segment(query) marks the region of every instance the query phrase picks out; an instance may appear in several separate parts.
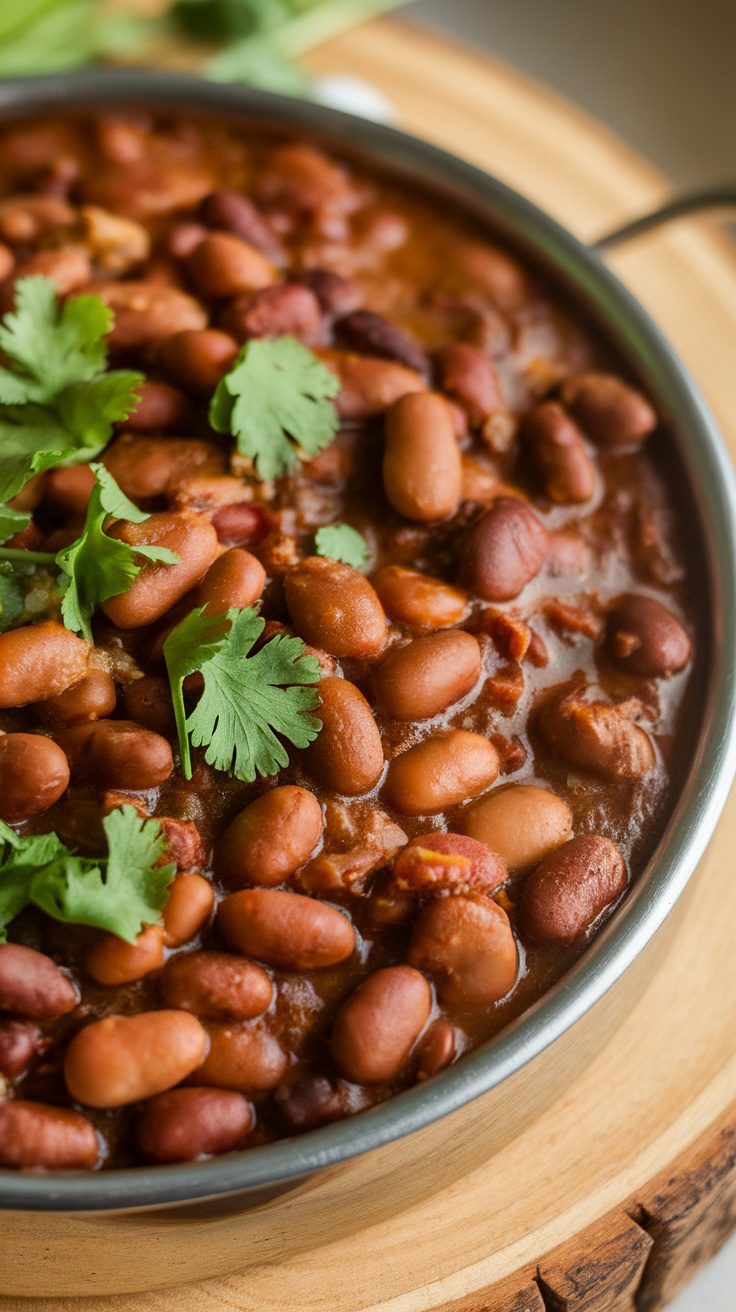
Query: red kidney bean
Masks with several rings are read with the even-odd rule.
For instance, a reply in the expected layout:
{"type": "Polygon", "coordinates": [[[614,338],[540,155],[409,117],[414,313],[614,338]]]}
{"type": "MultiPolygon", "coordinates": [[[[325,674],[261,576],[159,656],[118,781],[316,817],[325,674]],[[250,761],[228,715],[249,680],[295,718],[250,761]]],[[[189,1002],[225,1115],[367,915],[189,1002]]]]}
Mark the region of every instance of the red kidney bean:
{"type": "Polygon", "coordinates": [[[135,1134],[137,1146],[147,1160],[160,1164],[191,1161],[228,1152],[242,1145],[254,1123],[253,1109],[243,1095],[235,1091],[191,1087],[172,1090],[154,1097],[144,1104],[136,1119],[135,1134]]]}
{"type": "Polygon", "coordinates": [[[161,676],[148,675],[125,685],[123,689],[123,701],[126,714],[130,719],[159,734],[166,736],[175,731],[175,726],[170,687],[167,679],[161,676]]]}
{"type": "Polygon", "coordinates": [[[486,796],[473,803],[463,811],[458,824],[464,833],[493,849],[513,873],[525,873],[569,838],[572,828],[572,814],[567,803],[546,788],[523,784],[512,784],[492,791],[486,796]]]}
{"type": "Polygon", "coordinates": [[[545,401],[535,407],[525,416],[521,429],[521,435],[530,454],[545,493],[550,500],[559,504],[581,504],[589,500],[595,492],[597,479],[595,466],[587,452],[582,433],[561,405],[553,401],[545,401]]]}
{"type": "Polygon", "coordinates": [[[412,937],[408,958],[411,964],[435,977],[440,1001],[454,1008],[488,1006],[504,997],[514,985],[518,969],[518,953],[508,916],[493,900],[450,896],[429,902],[421,913],[412,937]]]}
{"type": "Polygon", "coordinates": [[[543,704],[539,714],[539,728],[547,744],[565,760],[576,767],[587,769],[608,779],[643,778],[655,765],[654,749],[648,734],[614,706],[600,701],[587,701],[573,691],[552,697],[543,704]]]}
{"type": "Polygon", "coordinates": [[[425,382],[421,375],[397,363],[329,348],[319,348],[316,353],[340,381],[341,389],[336,401],[337,412],[343,420],[351,421],[368,419],[385,413],[393,403],[406,394],[425,390],[425,382]]]}
{"type": "Polygon", "coordinates": [[[367,658],[376,655],[383,647],[386,635],[386,617],[377,595],[365,576],[351,566],[335,561],[315,556],[303,560],[287,574],[284,583],[286,600],[294,627],[303,639],[337,657],[367,658]]]}
{"type": "Polygon", "coordinates": [[[246,544],[250,546],[257,545],[268,533],[271,522],[271,518],[267,510],[259,504],[241,501],[237,503],[224,505],[216,511],[212,517],[212,521],[218,540],[221,544],[229,546],[246,544]]]}
{"type": "Polygon", "coordinates": [[[179,390],[160,380],[146,379],[138,388],[139,401],[124,425],[129,431],[147,433],[163,431],[180,426],[186,418],[188,407],[187,399],[179,390]]]}
{"type": "Polygon", "coordinates": [[[499,769],[498,753],[492,743],[482,735],[464,730],[452,730],[426,739],[393,759],[390,763],[383,794],[385,801],[403,815],[434,814],[471,798],[484,791],[497,777],[499,769]]]}
{"type": "Polygon", "coordinates": [[[273,253],[275,242],[274,235],[266,220],[248,197],[234,189],[222,187],[212,192],[201,201],[199,213],[202,222],[211,228],[221,229],[231,233],[267,253],[273,253]]]}
{"type": "Polygon", "coordinates": [[[390,407],[387,417],[383,477],[386,495],[393,508],[406,518],[420,522],[442,519],[454,514],[460,502],[462,479],[461,457],[446,404],[441,396],[428,392],[418,392],[401,397],[390,407]]]}
{"type": "Polygon", "coordinates": [[[417,1062],[416,1079],[422,1081],[437,1074],[451,1064],[458,1054],[458,1033],[446,1018],[440,1017],[432,1023],[417,1044],[416,1055],[417,1062]]]}
{"type": "Polygon", "coordinates": [[[305,788],[286,784],[267,792],[252,802],[233,819],[220,840],[217,849],[217,869],[227,884],[235,886],[251,883],[267,887],[283,882],[308,859],[321,837],[323,824],[322,810],[315,796],[305,788]]]}
{"type": "Polygon", "coordinates": [[[363,981],[337,1012],[333,1026],[331,1047],[339,1068],[346,1077],[358,1084],[387,1083],[397,1078],[406,1065],[412,1050],[429,1017],[432,1001],[431,990],[424,976],[410,966],[394,966],[378,970],[363,981]]]}
{"type": "MultiPolygon", "coordinates": [[[[270,261],[253,245],[230,233],[219,232],[209,235],[193,249],[186,262],[188,272],[202,296],[208,299],[215,299],[233,296],[250,291],[256,291],[275,282],[277,273],[270,261]]],[[[185,328],[191,325],[178,325],[185,328]]]]}
{"type": "Polygon", "coordinates": [[[273,995],[273,986],[267,973],[254,963],[237,956],[221,952],[199,951],[175,956],[167,962],[161,977],[162,994],[167,1006],[191,1012],[203,1018],[219,1020],[247,1020],[261,1015],[270,1005],[273,995]]]}
{"type": "Polygon", "coordinates": [[[63,751],[51,740],[39,734],[21,733],[0,734],[0,819],[12,824],[22,822],[44,813],[62,796],[69,784],[69,765],[63,751]]]}
{"type": "Polygon", "coordinates": [[[131,281],[92,282],[87,290],[100,296],[114,313],[114,323],[107,339],[111,349],[128,352],[155,346],[178,331],[204,329],[207,325],[207,317],[203,307],[193,298],[178,288],[155,281],[131,281]]]}
{"type": "Polygon", "coordinates": [[[229,303],[222,315],[222,326],[238,341],[272,338],[288,335],[308,344],[320,341],[322,326],[322,312],[319,302],[313,292],[298,283],[290,282],[266,287],[257,292],[238,297],[229,303]]]}
{"type": "Polygon", "coordinates": [[[89,465],[65,466],[47,471],[43,488],[43,503],[55,514],[68,518],[85,515],[90,495],[96,484],[95,475],[89,465]]]}
{"type": "Polygon", "coordinates": [[[475,346],[464,343],[452,343],[438,350],[436,359],[440,388],[459,403],[472,425],[480,425],[492,411],[507,408],[496,371],[486,353],[475,346]]]}
{"type": "Polygon", "coordinates": [[[125,435],[116,439],[105,453],[104,463],[127,496],[136,502],[164,496],[181,479],[195,474],[216,475],[225,469],[225,458],[220,449],[211,442],[198,439],[138,437],[125,435]]]}
{"type": "Polygon", "coordinates": [[[96,1165],[101,1155],[101,1145],[92,1123],[77,1112],[32,1101],[14,1100],[0,1104],[0,1165],[16,1169],[77,1170],[90,1169],[96,1165]]]}
{"type": "Polygon", "coordinates": [[[138,628],[159,619],[194,586],[200,582],[217,554],[217,536],[212,524],[192,511],[154,513],[144,523],[118,522],[109,530],[109,535],[134,546],[146,544],[167,548],[179,556],[179,563],[170,565],[156,562],[146,563],[127,591],[106,601],[103,607],[110,620],[120,628],[138,628]]]}
{"type": "Polygon", "coordinates": [[[129,1016],[111,1015],[88,1024],[74,1035],[67,1048],[64,1066],[67,1089],[75,1101],[97,1108],[114,1108],[149,1098],[179,1083],[202,1063],[208,1050],[208,1036],[200,1022],[187,1012],[171,1010],[145,1012],[129,1016]]]}
{"type": "Polygon", "coordinates": [[[496,602],[511,600],[519,595],[527,584],[533,580],[544,565],[549,549],[549,534],[534,512],[520,500],[512,497],[499,497],[472,525],[466,537],[461,563],[463,581],[470,591],[487,601],[496,602]]]}
{"type": "Polygon", "coordinates": [[[192,940],[208,922],[214,909],[215,898],[213,887],[203,875],[191,871],[184,871],[175,877],[170,887],[169,897],[163,911],[164,941],[166,947],[178,947],[192,940]]]}
{"type": "Polygon", "coordinates": [[[24,706],[61,693],[80,680],[86,671],[90,648],[88,643],[77,637],[55,621],[47,621],[34,625],[21,628],[0,634],[0,709],[24,706]]]}
{"type": "Polygon", "coordinates": [[[239,891],[226,897],[220,905],[218,913],[218,926],[225,939],[240,951],[270,965],[287,970],[311,970],[335,965],[349,957],[355,948],[355,934],[349,919],[334,907],[297,893],[258,888],[239,891]]]}
{"type": "Polygon", "coordinates": [[[347,796],[357,796],[371,790],[379,780],[384,764],[383,747],[379,730],[369,704],[355,685],[336,676],[322,678],[319,688],[321,704],[317,712],[323,726],[316,739],[304,753],[303,757],[306,768],[319,779],[323,785],[347,796]]]}
{"type": "Polygon", "coordinates": [[[383,317],[366,309],[356,309],[336,321],[334,325],[334,333],[337,344],[360,354],[393,360],[420,374],[428,373],[428,361],[424,352],[402,331],[383,317]]]}
{"type": "Polygon", "coordinates": [[[158,358],[162,368],[178,386],[191,393],[208,396],[214,391],[223,375],[233,366],[238,353],[238,343],[227,333],[211,327],[198,330],[186,330],[173,335],[162,342],[158,358]]]}
{"type": "Polygon", "coordinates": [[[394,646],[373,672],[373,683],[378,707],[384,714],[403,721],[421,720],[437,715],[465,696],[476,684],[481,672],[481,650],[476,638],[462,630],[447,630],[416,639],[404,646],[394,646]]]}
{"type": "Polygon", "coordinates": [[[0,1019],[0,1075],[12,1081],[25,1072],[41,1046],[41,1032],[35,1024],[22,1021],[0,1019]]]}
{"type": "Polygon", "coordinates": [[[391,880],[392,887],[400,891],[428,895],[447,893],[466,895],[474,893],[490,893],[503,884],[507,876],[506,864],[502,857],[485,843],[465,835],[449,832],[435,832],[415,837],[399,853],[394,862],[391,880]]]}
{"type": "Polygon", "coordinates": [[[9,1011],[31,1020],[46,1021],[65,1014],[77,1005],[78,993],[75,985],[68,975],[47,956],[31,948],[18,944],[5,943],[0,945],[0,1011],[9,1011]]]}
{"type": "Polygon", "coordinates": [[[356,284],[330,270],[318,268],[304,270],[298,280],[315,294],[322,310],[331,315],[346,315],[359,307],[362,301],[362,291],[356,284]]]}
{"type": "Polygon", "coordinates": [[[469,603],[467,594],[443,581],[399,565],[387,565],[378,570],[372,578],[372,583],[387,614],[391,620],[414,629],[439,630],[454,626],[465,618],[469,603]]]}
{"type": "Polygon", "coordinates": [[[656,599],[643,595],[630,594],[619,601],[608,615],[607,640],[612,656],[623,668],[646,677],[667,677],[683,669],[691,657],[692,648],[689,636],[681,623],[671,611],[656,599]]]}
{"type": "Polygon", "coordinates": [[[141,979],[162,967],[164,962],[164,939],[163,928],[159,925],[151,925],[142,930],[138,935],[134,943],[130,943],[111,933],[102,935],[87,956],[85,967],[88,974],[99,984],[109,987],[115,987],[141,979]]]}
{"type": "Polygon", "coordinates": [[[274,1036],[260,1025],[210,1022],[207,1027],[210,1044],[208,1055],[193,1077],[198,1084],[253,1093],[267,1092],[277,1087],[285,1075],[290,1061],[274,1036]]]}
{"type": "Polygon", "coordinates": [[[593,834],[582,834],[571,839],[545,857],[529,878],[524,889],[520,906],[521,923],[525,933],[538,942],[569,944],[585,938],[607,908],[623,894],[627,883],[626,863],[616,844],[606,837],[593,834]]]}
{"type": "Polygon", "coordinates": [[[280,1086],[276,1091],[274,1100],[283,1122],[293,1131],[306,1131],[356,1113],[365,1106],[365,1094],[354,1085],[342,1079],[329,1080],[322,1076],[309,1075],[294,1084],[280,1086]]]}
{"type": "Polygon", "coordinates": [[[223,614],[232,608],[245,608],[253,605],[262,594],[266,581],[266,573],[260,561],[248,551],[238,547],[232,548],[216,559],[209,568],[197,590],[196,599],[197,606],[205,606],[210,615],[223,614]]]}
{"type": "Polygon", "coordinates": [[[646,398],[637,390],[613,375],[592,372],[573,376],[563,383],[561,391],[562,402],[571,412],[587,436],[594,442],[602,447],[614,450],[639,444],[654,430],[658,421],[657,414],[646,398]]]}
{"type": "Polygon", "coordinates": [[[173,757],[170,745],[165,738],[130,721],[106,720],[77,725],[57,733],[58,740],[69,759],[75,783],[87,782],[99,789],[105,788],[141,791],[160,786],[173,772],[173,757]]]}
{"type": "Polygon", "coordinates": [[[79,681],[63,692],[36,704],[35,711],[46,722],[55,726],[62,726],[105,718],[114,712],[116,704],[116,694],[115,683],[109,674],[100,669],[90,669],[79,681]]]}

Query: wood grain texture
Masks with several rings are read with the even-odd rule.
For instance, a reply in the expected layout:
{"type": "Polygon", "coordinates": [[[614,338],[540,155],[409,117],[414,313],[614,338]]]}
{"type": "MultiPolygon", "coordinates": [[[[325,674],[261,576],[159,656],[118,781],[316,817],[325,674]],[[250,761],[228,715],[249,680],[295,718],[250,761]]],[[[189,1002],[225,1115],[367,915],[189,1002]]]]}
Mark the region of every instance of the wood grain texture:
{"type": "MultiPolygon", "coordinates": [[[[533,1123],[490,1155],[485,1145],[500,1129],[482,1099],[417,1141],[392,1146],[363,1160],[348,1177],[327,1176],[237,1222],[226,1218],[198,1225],[169,1217],[134,1219],[110,1279],[145,1263],[171,1284],[189,1266],[189,1249],[236,1243],[240,1273],[169,1290],[68,1300],[0,1297],[0,1312],[179,1312],[611,1312],[658,1312],[736,1224],[736,1053],[736,973],[733,962],[736,885],[731,868],[736,829],[736,801],[732,798],[684,909],[663,965],[629,1008],[625,1021],[592,1062],[533,1123]]],[[[434,36],[383,20],[328,45],[312,56],[316,72],[350,72],[379,86],[394,104],[401,124],[480,164],[538,201],[586,240],[656,202],[667,189],[659,176],[598,125],[511,71],[434,36]]],[[[721,234],[703,222],[688,221],[615,255],[615,268],[649,308],[694,370],[736,452],[736,373],[731,362],[736,331],[736,258],[721,234]]],[[[10,1288],[13,1261],[41,1262],[55,1244],[70,1263],[93,1265],[105,1238],[104,1221],[64,1222],[35,1244],[34,1218],[2,1218],[7,1245],[0,1259],[0,1291],[10,1288]]]]}

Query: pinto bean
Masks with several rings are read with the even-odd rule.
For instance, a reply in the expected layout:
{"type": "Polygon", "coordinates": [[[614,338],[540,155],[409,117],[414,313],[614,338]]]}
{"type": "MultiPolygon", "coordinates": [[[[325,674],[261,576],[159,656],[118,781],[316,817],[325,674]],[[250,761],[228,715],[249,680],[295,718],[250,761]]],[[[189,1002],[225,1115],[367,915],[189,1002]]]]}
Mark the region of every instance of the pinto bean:
{"type": "Polygon", "coordinates": [[[681,623],[671,611],[656,599],[643,595],[630,594],[619,601],[609,615],[607,626],[607,641],[613,658],[624,668],[647,677],[668,677],[682,669],[690,660],[692,648],[689,636],[681,623]]]}
{"type": "Polygon", "coordinates": [[[65,1014],[74,1008],[78,1001],[78,992],[71,978],[47,956],[31,948],[19,944],[3,943],[0,947],[0,1011],[8,1011],[31,1020],[46,1021],[65,1014]]]}
{"type": "Polygon", "coordinates": [[[225,468],[225,456],[215,444],[201,439],[138,437],[126,434],[116,439],[105,453],[104,463],[127,496],[136,502],[164,496],[172,486],[184,478],[195,474],[214,475],[222,473],[225,468]]]}
{"type": "Polygon", "coordinates": [[[463,630],[447,630],[415,639],[405,646],[392,648],[382,662],[372,672],[377,704],[384,714],[403,721],[420,720],[437,715],[462,698],[475,686],[481,671],[481,652],[477,639],[463,630]]]}
{"type": "Polygon", "coordinates": [[[585,938],[602,915],[624,892],[627,882],[626,863],[616,844],[608,838],[593,834],[582,834],[571,839],[546,856],[529,878],[524,889],[520,906],[522,929],[537,942],[569,944],[585,938]]]}
{"type": "Polygon", "coordinates": [[[432,1001],[431,990],[424,976],[410,966],[394,966],[378,970],[363,981],[337,1012],[333,1028],[331,1044],[338,1067],[347,1078],[359,1084],[387,1083],[397,1078],[406,1065],[412,1050],[429,1017],[432,1001]]]}
{"type": "Polygon", "coordinates": [[[403,815],[433,814],[471,798],[484,791],[497,777],[499,770],[499,756],[492,743],[480,734],[462,730],[452,730],[428,738],[394,758],[390,763],[384,790],[384,800],[403,815]]]}
{"type": "Polygon", "coordinates": [[[208,613],[212,615],[225,614],[230,608],[245,608],[253,605],[262,594],[266,581],[266,573],[260,561],[248,551],[235,547],[223,553],[209,568],[197,590],[196,601],[197,606],[206,606],[208,613]]]}
{"type": "Polygon", "coordinates": [[[242,193],[230,188],[223,187],[212,192],[201,201],[199,213],[202,220],[208,227],[224,230],[231,233],[265,252],[272,252],[275,243],[273,234],[266,220],[250,199],[242,193]]]}
{"type": "Polygon", "coordinates": [[[12,823],[18,823],[42,814],[53,806],[69,785],[69,765],[64,752],[51,740],[39,734],[23,733],[0,734],[0,819],[12,823]]]}
{"type": "Polygon", "coordinates": [[[187,1012],[175,1010],[159,1010],[129,1016],[111,1015],[88,1024],[73,1037],[67,1048],[64,1071],[67,1089],[75,1101],[97,1108],[114,1108],[149,1098],[177,1084],[201,1064],[208,1050],[207,1034],[200,1022],[187,1012]]]}
{"type": "Polygon", "coordinates": [[[183,423],[187,415],[188,405],[186,397],[177,389],[165,382],[154,379],[146,379],[138,388],[139,402],[126,421],[126,426],[129,431],[147,433],[164,431],[175,427],[183,423]]]}
{"type": "Polygon", "coordinates": [[[533,580],[544,565],[549,549],[549,536],[544,526],[532,510],[517,498],[504,496],[496,499],[472,525],[466,537],[461,565],[463,581],[470,591],[487,601],[498,602],[510,600],[518,596],[527,584],[533,580]]]}
{"type": "Polygon", "coordinates": [[[137,1146],[147,1160],[160,1164],[191,1161],[228,1152],[242,1145],[253,1125],[254,1119],[252,1107],[243,1095],[235,1091],[191,1087],[172,1090],[150,1099],[143,1107],[136,1120],[135,1135],[137,1146]]]}
{"type": "Polygon", "coordinates": [[[317,713],[322,723],[322,729],[303,757],[306,768],[319,779],[323,785],[347,796],[357,796],[371,790],[380,778],[384,763],[383,747],[379,730],[368,702],[355,685],[336,676],[322,678],[319,688],[321,703],[317,713]]]}
{"type": "Polygon", "coordinates": [[[163,912],[164,942],[167,947],[178,947],[192,940],[208,922],[214,909],[214,891],[210,882],[203,876],[193,871],[184,871],[175,877],[170,887],[169,897],[163,912]]]}
{"type": "Polygon", "coordinates": [[[502,857],[485,843],[465,835],[449,832],[435,832],[413,838],[399,853],[395,860],[391,878],[392,888],[399,891],[422,894],[449,893],[464,895],[475,893],[491,893],[504,883],[507,875],[506,864],[502,857]]]}
{"type": "Polygon", "coordinates": [[[191,393],[208,396],[214,391],[221,378],[233,365],[238,353],[238,344],[231,335],[217,329],[206,328],[199,330],[186,330],[173,335],[162,342],[158,358],[162,368],[178,386],[191,393]]]}
{"type": "Polygon", "coordinates": [[[219,232],[209,235],[193,249],[186,261],[187,270],[200,294],[207,299],[215,299],[237,295],[244,292],[255,291],[268,286],[276,281],[276,272],[271,262],[254,245],[230,233],[219,232]]]}
{"type": "Polygon", "coordinates": [[[452,343],[441,348],[436,357],[440,387],[461,406],[473,426],[481,425],[492,411],[506,408],[497,373],[486,353],[475,346],[465,343],[452,343]]]}
{"type": "Polygon", "coordinates": [[[273,966],[288,970],[311,970],[335,965],[349,957],[355,948],[355,934],[349,919],[334,907],[297,893],[261,888],[242,890],[227,896],[220,905],[218,913],[218,926],[226,940],[241,952],[273,966]]]}
{"type": "Polygon", "coordinates": [[[0,1104],[0,1165],[17,1169],[82,1170],[94,1168],[101,1154],[101,1145],[91,1121],[77,1112],[32,1101],[19,1099],[0,1104]]]}
{"type": "Polygon", "coordinates": [[[47,471],[43,491],[44,507],[48,506],[52,512],[66,519],[85,515],[91,493],[96,485],[96,479],[94,473],[89,465],[77,465],[66,467],[61,467],[47,471]]]}
{"type": "Polygon", "coordinates": [[[86,672],[90,648],[87,642],[77,637],[55,621],[46,621],[39,624],[9,631],[0,635],[0,709],[24,706],[61,693],[79,681],[86,672]]]}
{"type": "Polygon", "coordinates": [[[518,969],[518,952],[509,920],[504,910],[492,900],[451,896],[430,901],[422,911],[413,934],[408,955],[411,964],[435,977],[440,1001],[454,1008],[488,1006],[504,997],[514,985],[518,969]]]}
{"type": "Polygon", "coordinates": [[[194,1075],[198,1084],[253,1093],[267,1092],[273,1089],[282,1081],[290,1060],[275,1037],[261,1025],[210,1022],[207,1027],[210,1044],[208,1055],[194,1075]]]}
{"type": "Polygon", "coordinates": [[[571,412],[587,436],[599,446],[613,450],[639,445],[654,429],[658,422],[657,414],[646,398],[637,390],[614,375],[590,372],[573,376],[564,382],[561,391],[562,402],[571,412]]]}
{"type": "Polygon", "coordinates": [[[390,407],[387,415],[383,478],[386,495],[393,508],[407,518],[421,523],[445,518],[454,514],[460,502],[462,482],[462,469],[460,452],[444,400],[435,393],[418,392],[403,396],[390,407]]]}
{"type": "Polygon", "coordinates": [[[108,338],[111,349],[125,352],[139,350],[156,345],[176,333],[186,330],[198,330],[207,327],[207,316],[202,306],[192,297],[178,288],[155,281],[129,281],[92,282],[87,290],[100,296],[114,313],[114,323],[108,338]]]}
{"type": "Polygon", "coordinates": [[[61,726],[106,718],[114,711],[116,704],[116,694],[115,683],[109,674],[99,669],[91,669],[79,681],[63,692],[38,703],[34,709],[43,720],[52,725],[61,726]]]}
{"type": "Polygon", "coordinates": [[[337,657],[368,658],[377,654],[384,645],[386,633],[386,617],[377,595],[365,577],[350,565],[315,556],[302,560],[285,578],[285,596],[294,627],[303,639],[337,657]]]}
{"type": "Polygon", "coordinates": [[[334,325],[334,333],[337,344],[359,354],[393,360],[420,374],[428,373],[428,362],[425,353],[402,331],[383,317],[366,309],[356,309],[336,321],[334,325]]]}
{"type": "Polygon", "coordinates": [[[113,987],[138,980],[161,968],[164,962],[164,933],[161,925],[150,925],[139,933],[134,943],[130,943],[109,932],[102,935],[89,953],[85,963],[86,972],[99,984],[113,987]]]}
{"type": "Polygon", "coordinates": [[[292,785],[286,785],[267,792],[252,802],[234,818],[220,840],[217,851],[217,869],[227,884],[235,886],[251,883],[267,887],[283,882],[307,860],[321,837],[323,825],[322,811],[316,796],[304,788],[292,785]]]}
{"type": "Polygon", "coordinates": [[[269,1008],[273,995],[273,985],[265,971],[254,963],[237,956],[220,952],[199,951],[175,956],[165,966],[161,981],[162,994],[167,1006],[191,1012],[201,1017],[218,1020],[248,1020],[260,1015],[269,1008]]]}
{"type": "Polygon", "coordinates": [[[146,562],[127,592],[105,602],[103,608],[111,621],[121,628],[138,628],[160,618],[193,587],[200,582],[217,554],[218,547],[216,531],[207,520],[192,511],[154,513],[143,523],[118,521],[109,531],[109,535],[134,546],[149,544],[167,548],[179,556],[179,563],[170,565],[156,562],[146,562]]]}
{"type": "Polygon", "coordinates": [[[25,1072],[36,1054],[40,1050],[42,1041],[41,1032],[37,1026],[29,1022],[14,1020],[0,1020],[0,1076],[13,1080],[25,1072]]]}
{"type": "Polygon", "coordinates": [[[399,565],[390,565],[380,568],[372,578],[373,586],[389,618],[395,622],[414,629],[439,630],[454,626],[465,618],[468,608],[468,597],[464,592],[440,580],[399,565]]]}
{"type": "Polygon", "coordinates": [[[347,421],[362,420],[378,416],[386,412],[393,403],[406,394],[425,390],[425,383],[421,375],[398,363],[329,348],[320,348],[315,352],[340,381],[341,389],[336,400],[336,405],[340,418],[347,421]]]}
{"type": "Polygon", "coordinates": [[[226,308],[221,317],[222,326],[239,342],[254,339],[264,339],[288,335],[308,344],[320,341],[322,326],[322,311],[316,296],[306,287],[293,282],[265,287],[260,291],[235,298],[226,308]]]}
{"type": "Polygon", "coordinates": [[[613,706],[600,701],[588,701],[574,692],[554,696],[545,702],[539,714],[539,729],[547,744],[564,760],[576,767],[587,769],[608,779],[643,778],[655,765],[655,755],[651,740],[646,732],[613,706]]]}
{"type": "Polygon", "coordinates": [[[525,873],[569,838],[572,828],[572,815],[567,804],[548,789],[532,785],[513,784],[494,790],[465,809],[458,823],[462,832],[492,848],[506,864],[512,873],[525,873]]]}
{"type": "Polygon", "coordinates": [[[521,429],[521,436],[529,452],[546,495],[552,501],[559,504],[581,504],[589,500],[595,492],[597,479],[595,467],[586,449],[582,433],[561,405],[553,401],[545,401],[535,407],[525,416],[521,429]]]}
{"type": "Polygon", "coordinates": [[[173,772],[173,757],[170,745],[165,738],[130,721],[118,720],[104,720],[76,725],[58,733],[58,742],[68,756],[75,783],[87,782],[99,789],[105,788],[141,791],[160,786],[173,772]]]}

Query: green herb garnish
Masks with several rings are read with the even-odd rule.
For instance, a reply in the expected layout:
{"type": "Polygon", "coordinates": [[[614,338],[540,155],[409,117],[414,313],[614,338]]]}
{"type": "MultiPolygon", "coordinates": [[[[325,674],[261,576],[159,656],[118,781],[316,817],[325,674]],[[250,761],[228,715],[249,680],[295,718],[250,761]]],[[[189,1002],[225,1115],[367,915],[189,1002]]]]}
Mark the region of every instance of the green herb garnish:
{"type": "Polygon", "coordinates": [[[315,534],[315,547],[318,555],[342,562],[358,569],[364,567],[368,559],[368,548],[364,537],[350,525],[343,523],[320,527],[315,534]]]}

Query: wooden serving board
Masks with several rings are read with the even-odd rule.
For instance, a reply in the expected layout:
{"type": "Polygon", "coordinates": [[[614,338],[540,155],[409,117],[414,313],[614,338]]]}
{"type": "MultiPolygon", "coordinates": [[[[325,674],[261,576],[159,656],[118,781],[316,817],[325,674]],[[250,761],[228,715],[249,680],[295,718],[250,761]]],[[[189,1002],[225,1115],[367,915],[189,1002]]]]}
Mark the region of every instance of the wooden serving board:
{"type": "MultiPolygon", "coordinates": [[[[657,1312],[736,1226],[736,965],[734,960],[736,800],[732,798],[702,867],[666,959],[612,1040],[558,1101],[491,1159],[412,1205],[397,1201],[396,1214],[334,1241],[284,1248],[280,1232],[289,1209],[250,1253],[244,1273],[159,1292],[67,1300],[0,1298],[0,1312],[242,1312],[657,1312]]],[[[651,206],[667,192],[661,177],[602,128],[519,75],[439,38],[385,19],[320,48],[311,61],[315,72],[350,72],[381,88],[396,108],[399,124],[476,162],[522,190],[586,240],[651,206]]],[[[689,221],[638,242],[611,259],[617,271],[651,311],[694,371],[736,453],[736,257],[723,236],[703,221],[689,221]]],[[[310,1185],[314,1206],[330,1183],[310,1185]]],[[[134,1242],[120,1262],[137,1263],[134,1242]]],[[[162,1229],[161,1261],[168,1261],[162,1229]]]]}

